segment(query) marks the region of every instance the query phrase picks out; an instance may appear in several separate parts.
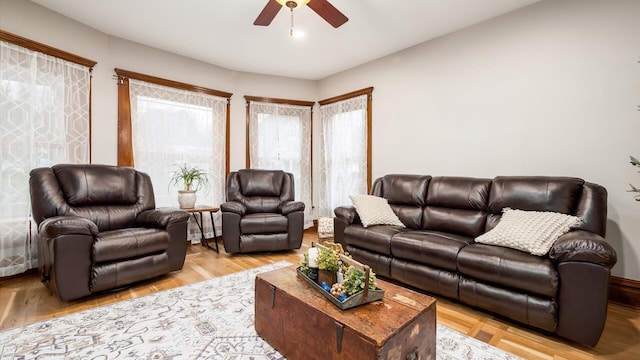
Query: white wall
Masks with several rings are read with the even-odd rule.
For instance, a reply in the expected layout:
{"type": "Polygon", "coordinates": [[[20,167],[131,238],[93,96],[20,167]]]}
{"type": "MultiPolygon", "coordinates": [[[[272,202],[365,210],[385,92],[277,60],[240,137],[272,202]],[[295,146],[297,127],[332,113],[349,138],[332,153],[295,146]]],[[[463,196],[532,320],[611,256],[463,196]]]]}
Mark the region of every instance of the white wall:
{"type": "Polygon", "coordinates": [[[117,164],[117,82],[112,77],[114,68],[119,68],[233,93],[231,100],[230,153],[230,166],[232,171],[245,167],[245,131],[246,116],[244,95],[272,97],[311,101],[317,99],[317,82],[305,80],[238,72],[205,63],[107,35],[28,1],[20,0],[0,0],[0,29],[97,61],[93,74],[92,113],[92,161],[96,163],[117,164]]]}
{"type": "Polygon", "coordinates": [[[640,101],[640,1],[543,1],[542,2],[319,81],[319,97],[323,98],[373,85],[373,178],[390,173],[411,173],[489,177],[500,175],[545,175],[576,176],[605,186],[609,193],[607,239],[617,250],[618,262],[613,271],[614,275],[640,280],[640,206],[627,191],[630,182],[640,187],[640,178],[628,161],[628,155],[640,156],[640,112],[636,109],[640,101]]]}
{"type": "MultiPolygon", "coordinates": [[[[628,162],[628,155],[640,156],[640,113],[635,109],[640,103],[640,0],[548,0],[316,82],[236,72],[109,36],[27,1],[19,0],[0,0],[0,28],[11,32],[98,61],[93,78],[93,162],[116,164],[117,112],[117,88],[111,74],[116,67],[234,93],[231,104],[231,170],[245,167],[245,112],[243,95],[248,95],[310,100],[323,99],[373,85],[373,178],[389,173],[413,173],[486,177],[501,175],[557,175],[576,176],[605,186],[609,192],[609,222],[607,238],[617,250],[619,259],[613,275],[640,280],[640,206],[627,191],[629,182],[640,186],[640,178],[628,162]]],[[[318,134],[316,121],[313,134],[318,134]]]]}

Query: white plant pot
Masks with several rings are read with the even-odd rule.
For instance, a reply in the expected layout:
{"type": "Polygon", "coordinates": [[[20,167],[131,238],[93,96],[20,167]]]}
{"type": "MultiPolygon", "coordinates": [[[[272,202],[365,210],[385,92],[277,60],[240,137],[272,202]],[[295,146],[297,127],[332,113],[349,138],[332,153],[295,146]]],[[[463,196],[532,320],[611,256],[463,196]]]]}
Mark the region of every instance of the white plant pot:
{"type": "Polygon", "coordinates": [[[178,193],[178,199],[179,207],[182,209],[187,209],[194,208],[196,200],[196,192],[192,190],[186,191],[188,190],[179,190],[178,193]]]}

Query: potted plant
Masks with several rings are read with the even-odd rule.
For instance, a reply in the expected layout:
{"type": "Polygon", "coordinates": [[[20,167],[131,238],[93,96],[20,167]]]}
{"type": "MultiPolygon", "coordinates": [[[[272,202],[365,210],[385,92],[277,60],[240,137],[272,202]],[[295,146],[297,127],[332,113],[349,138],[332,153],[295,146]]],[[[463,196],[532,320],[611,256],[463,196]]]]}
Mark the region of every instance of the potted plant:
{"type": "MultiPolygon", "coordinates": [[[[630,156],[630,162],[632,165],[637,167],[640,168],[640,161],[634,157],[632,156],[630,156]]],[[[635,187],[634,185],[630,184],[631,188],[632,189],[627,191],[631,192],[640,193],[640,188],[635,187]]],[[[636,201],[640,201],[640,195],[636,195],[635,198],[636,201]]]]}
{"type": "Polygon", "coordinates": [[[319,270],[318,283],[326,282],[330,286],[338,282],[338,272],[342,270],[343,266],[343,262],[340,257],[341,254],[348,256],[343,250],[341,244],[326,244],[323,246],[319,247],[318,255],[315,261],[316,261],[319,270]]]}
{"type": "Polygon", "coordinates": [[[183,187],[183,189],[178,191],[178,200],[180,207],[184,209],[188,208],[192,208],[195,206],[196,198],[196,191],[208,185],[209,184],[208,175],[205,171],[195,166],[190,166],[186,164],[176,165],[178,167],[171,172],[171,177],[169,185],[174,185],[177,187],[183,187]]]}
{"type": "MultiPolygon", "coordinates": [[[[347,296],[351,296],[359,292],[364,290],[365,286],[365,272],[361,270],[354,267],[349,267],[345,274],[345,278],[342,284],[345,292],[347,296]]],[[[377,288],[376,276],[374,272],[370,270],[369,281],[369,289],[374,290],[377,288]]]]}

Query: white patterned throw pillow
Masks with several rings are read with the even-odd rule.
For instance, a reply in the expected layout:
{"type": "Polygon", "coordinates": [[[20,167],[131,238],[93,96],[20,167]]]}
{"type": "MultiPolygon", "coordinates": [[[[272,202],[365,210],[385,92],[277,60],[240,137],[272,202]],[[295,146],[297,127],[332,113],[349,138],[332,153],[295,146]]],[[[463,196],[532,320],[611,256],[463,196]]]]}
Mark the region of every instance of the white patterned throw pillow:
{"type": "Polygon", "coordinates": [[[388,204],[387,199],[380,197],[369,195],[351,195],[350,199],[358,214],[364,227],[367,227],[373,225],[394,225],[404,227],[405,226],[399,219],[388,204]]]}
{"type": "Polygon", "coordinates": [[[577,225],[581,222],[581,218],[565,214],[552,212],[527,211],[505,208],[502,216],[495,228],[475,239],[476,242],[486,244],[502,246],[528,252],[534,255],[543,256],[547,254],[555,241],[561,236],[569,231],[572,227],[577,225]]]}

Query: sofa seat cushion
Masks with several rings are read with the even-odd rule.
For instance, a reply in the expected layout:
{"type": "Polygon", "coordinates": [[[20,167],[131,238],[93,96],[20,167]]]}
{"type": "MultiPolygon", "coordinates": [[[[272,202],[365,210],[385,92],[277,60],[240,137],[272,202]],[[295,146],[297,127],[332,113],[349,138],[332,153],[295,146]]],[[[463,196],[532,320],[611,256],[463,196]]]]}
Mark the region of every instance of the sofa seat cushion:
{"type": "Polygon", "coordinates": [[[550,259],[545,257],[534,256],[520,251],[502,247],[482,244],[473,244],[463,248],[458,255],[458,271],[467,277],[498,285],[498,286],[519,289],[526,292],[555,298],[559,287],[558,273],[550,259]]]}
{"type": "Polygon", "coordinates": [[[255,213],[253,214],[249,214],[241,218],[240,225],[241,234],[261,234],[286,233],[288,229],[288,220],[286,216],[274,213],[255,213]]]}
{"type": "Polygon", "coordinates": [[[461,249],[468,245],[474,243],[472,238],[459,235],[441,232],[424,230],[402,232],[394,236],[391,242],[391,252],[394,258],[410,260],[414,262],[452,271],[457,271],[457,256],[461,249]]]}
{"type": "Polygon", "coordinates": [[[168,249],[170,241],[168,232],[160,229],[142,228],[129,228],[101,232],[97,235],[93,245],[92,252],[93,262],[98,263],[116,261],[135,258],[151,254],[163,252],[168,249]]]}
{"type": "Polygon", "coordinates": [[[385,255],[391,255],[391,240],[393,236],[406,230],[406,228],[396,226],[378,225],[371,226],[366,228],[361,225],[353,225],[346,228],[344,234],[344,240],[347,245],[350,245],[385,255]]]}

